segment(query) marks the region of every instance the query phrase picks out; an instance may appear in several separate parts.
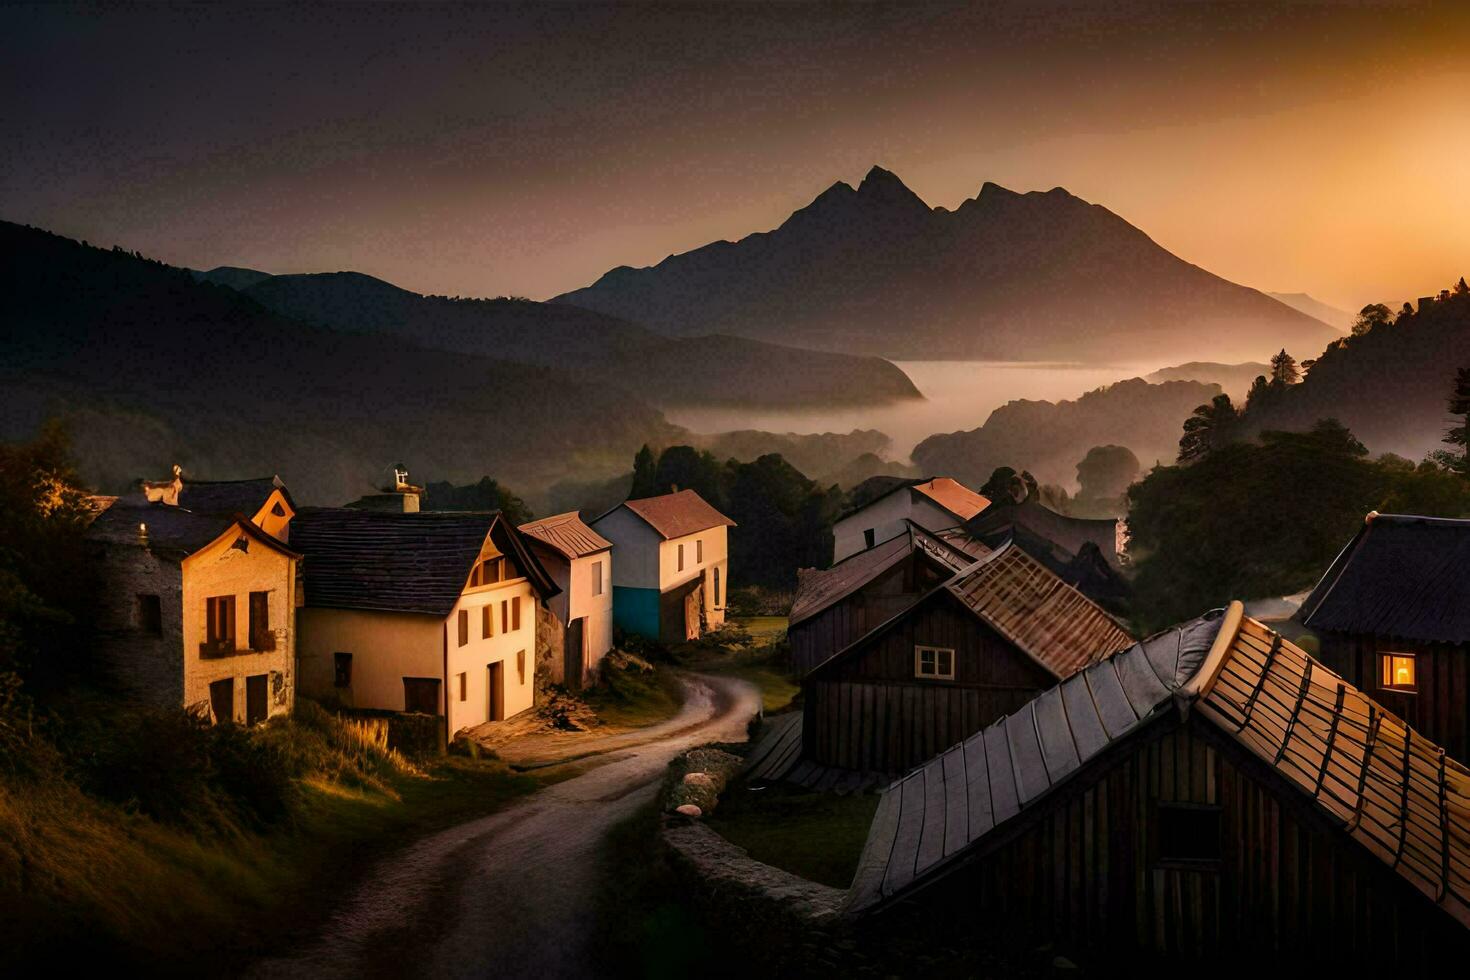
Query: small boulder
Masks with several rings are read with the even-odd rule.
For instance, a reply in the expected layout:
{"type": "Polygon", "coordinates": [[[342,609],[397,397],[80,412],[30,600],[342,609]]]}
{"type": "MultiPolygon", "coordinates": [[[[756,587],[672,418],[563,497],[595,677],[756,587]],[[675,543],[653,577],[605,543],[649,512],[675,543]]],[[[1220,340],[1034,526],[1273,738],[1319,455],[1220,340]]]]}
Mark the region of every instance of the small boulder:
{"type": "Polygon", "coordinates": [[[675,811],[679,814],[693,818],[702,818],[703,812],[699,806],[692,804],[684,804],[677,807],[675,811]]]}

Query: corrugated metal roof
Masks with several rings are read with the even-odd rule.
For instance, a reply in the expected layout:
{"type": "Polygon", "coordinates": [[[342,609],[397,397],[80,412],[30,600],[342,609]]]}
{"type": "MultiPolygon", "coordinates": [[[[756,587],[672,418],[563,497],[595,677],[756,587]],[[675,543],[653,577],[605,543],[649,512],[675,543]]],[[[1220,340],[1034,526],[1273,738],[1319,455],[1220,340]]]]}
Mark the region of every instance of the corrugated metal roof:
{"type": "Polygon", "coordinates": [[[788,627],[794,626],[826,609],[863,586],[907,557],[912,551],[912,537],[908,534],[901,534],[847,558],[826,570],[808,569],[799,570],[797,590],[789,616],[788,627]]]}
{"type": "Polygon", "coordinates": [[[673,539],[718,526],[735,527],[735,522],[718,511],[693,490],[685,490],[654,497],[626,501],[623,505],[651,526],[665,539],[673,539]]]}
{"type": "Polygon", "coordinates": [[[489,535],[499,523],[512,556],[543,597],[559,591],[512,527],[502,522],[499,512],[427,512],[409,513],[338,508],[303,508],[292,521],[292,544],[304,554],[305,604],[309,607],[342,608],[447,616],[466,587],[471,569],[489,535]]]}
{"type": "Polygon", "coordinates": [[[529,522],[520,526],[519,531],[550,546],[569,559],[583,557],[610,549],[613,544],[599,535],[580,519],[578,512],[574,511],[529,522]]]}
{"type": "Polygon", "coordinates": [[[1100,753],[1184,704],[1270,767],[1359,844],[1462,923],[1470,927],[1470,772],[1376,703],[1265,626],[1242,616],[1239,602],[1222,618],[1204,618],[1151,638],[1082,671],[890,785],[880,802],[848,899],[852,912],[871,908],[931,879],[946,866],[987,846],[992,833],[1095,761],[1100,753]],[[929,832],[935,825],[946,827],[940,838],[929,832]]]}
{"type": "Polygon", "coordinates": [[[1135,640],[1104,610],[1019,547],[1008,545],[947,585],[948,589],[981,619],[1057,676],[1065,677],[1098,658],[1128,647],[1135,640]]]}
{"type": "Polygon", "coordinates": [[[1300,618],[1311,629],[1376,635],[1428,642],[1470,643],[1470,521],[1395,515],[1372,515],[1335,561],[1302,606],[1300,618]]]}

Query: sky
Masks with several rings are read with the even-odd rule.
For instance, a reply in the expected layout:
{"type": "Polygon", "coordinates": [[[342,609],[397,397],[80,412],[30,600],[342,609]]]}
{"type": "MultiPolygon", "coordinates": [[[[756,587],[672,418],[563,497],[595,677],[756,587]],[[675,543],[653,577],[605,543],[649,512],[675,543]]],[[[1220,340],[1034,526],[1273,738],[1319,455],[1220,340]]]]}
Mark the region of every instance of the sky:
{"type": "Polygon", "coordinates": [[[223,5],[0,6],[0,217],[197,268],[236,264],[278,273],[355,269],[428,294],[547,297],[587,284],[615,265],[649,265],[672,253],[774,227],[836,180],[855,182],[875,163],[893,171],[931,205],[954,208],[989,180],[1020,191],[1061,186],[1126,218],[1176,254],[1227,278],[1266,290],[1308,292],[1343,309],[1419,297],[1470,273],[1470,20],[1456,4],[1118,3],[1004,6],[848,4],[223,5]]]}

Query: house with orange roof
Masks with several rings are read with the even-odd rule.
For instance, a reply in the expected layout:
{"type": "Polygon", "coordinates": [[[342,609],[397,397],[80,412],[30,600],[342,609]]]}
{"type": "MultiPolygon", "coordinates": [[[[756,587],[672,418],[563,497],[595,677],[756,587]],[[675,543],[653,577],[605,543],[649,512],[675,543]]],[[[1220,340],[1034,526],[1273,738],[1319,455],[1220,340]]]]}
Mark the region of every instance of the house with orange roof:
{"type": "Polygon", "coordinates": [[[990,500],[947,476],[921,480],[900,481],[891,489],[838,519],[833,526],[834,546],[833,563],[839,562],[852,555],[906,533],[909,521],[931,533],[964,524],[990,507],[990,500]]]}
{"type": "Polygon", "coordinates": [[[618,560],[612,576],[614,623],[623,630],[665,643],[674,643],[696,638],[706,630],[719,628],[724,622],[729,585],[729,570],[727,529],[736,525],[691,489],[654,497],[626,501],[591,522],[592,530],[612,543],[618,560]]]}
{"type": "Polygon", "coordinates": [[[562,591],[547,603],[558,628],[545,631],[550,653],[551,679],[577,690],[597,672],[601,660],[613,647],[612,543],[591,529],[575,511],[527,522],[519,528],[526,542],[562,591]]]}

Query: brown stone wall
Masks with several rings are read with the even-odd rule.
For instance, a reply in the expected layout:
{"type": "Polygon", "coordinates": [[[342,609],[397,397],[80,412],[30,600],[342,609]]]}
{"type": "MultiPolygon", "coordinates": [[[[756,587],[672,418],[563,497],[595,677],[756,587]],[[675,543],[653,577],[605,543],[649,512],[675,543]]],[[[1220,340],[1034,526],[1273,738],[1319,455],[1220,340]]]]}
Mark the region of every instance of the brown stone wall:
{"type": "Polygon", "coordinates": [[[101,587],[98,594],[96,655],[107,682],[132,701],[163,707],[183,706],[184,697],[184,668],[182,654],[182,575],[179,565],[157,559],[143,547],[107,546],[98,555],[101,587]],[[156,635],[140,629],[138,595],[159,595],[161,612],[161,633],[156,635]]]}

